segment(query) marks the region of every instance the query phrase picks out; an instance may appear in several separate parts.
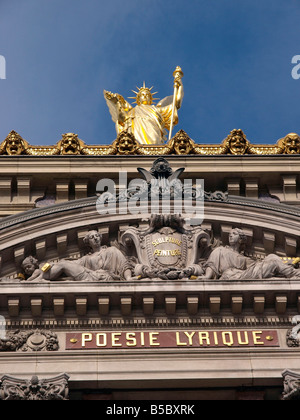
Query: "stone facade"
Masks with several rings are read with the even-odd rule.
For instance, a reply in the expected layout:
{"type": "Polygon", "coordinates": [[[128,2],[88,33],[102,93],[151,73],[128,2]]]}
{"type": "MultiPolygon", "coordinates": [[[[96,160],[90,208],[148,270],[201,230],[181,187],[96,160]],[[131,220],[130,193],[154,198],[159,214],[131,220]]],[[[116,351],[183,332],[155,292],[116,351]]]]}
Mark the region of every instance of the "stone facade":
{"type": "MultiPolygon", "coordinates": [[[[1,279],[0,314],[3,318],[0,348],[2,383],[0,393],[2,399],[67,399],[69,386],[71,395],[83,398],[80,390],[90,390],[89,399],[93,395],[116,397],[122,389],[133,398],[147,394],[147,390],[163,389],[170,399],[181,397],[174,389],[181,389],[183,395],[194,389],[196,399],[226,395],[226,398],[245,399],[273,398],[292,399],[297,395],[300,331],[299,325],[300,297],[298,276],[300,219],[298,188],[298,172],[300,156],[295,149],[281,149],[288,139],[277,142],[278,153],[257,154],[245,136],[237,130],[222,144],[232,150],[203,154],[195,152],[196,144],[189,139],[171,153],[139,154],[134,147],[131,153],[89,154],[83,152],[85,144],[76,137],[66,134],[57,146],[57,153],[29,154],[30,144],[21,142],[14,155],[2,146],[0,183],[1,187],[0,253],[1,279]],[[132,199],[133,193],[119,176],[119,168],[127,174],[127,182],[137,178],[145,182],[139,192],[149,198],[155,191],[161,201],[166,190],[170,193],[170,211],[154,214],[147,205],[137,214],[120,212],[124,202],[132,199]],[[179,217],[174,202],[181,181],[192,179],[191,198],[203,197],[204,217],[200,225],[190,227],[184,214],[179,217]],[[109,175],[117,186],[115,213],[99,214],[97,204],[102,192],[96,185],[109,175]],[[204,191],[199,192],[194,181],[204,178],[204,191]],[[233,233],[238,229],[242,236],[234,242],[233,233]],[[237,135],[244,139],[244,149],[239,143],[237,135]],[[291,371],[296,378],[290,386],[291,371]],[[220,263],[216,269],[216,254],[220,263]]],[[[170,141],[174,143],[184,133],[179,133],[170,141]]]]}

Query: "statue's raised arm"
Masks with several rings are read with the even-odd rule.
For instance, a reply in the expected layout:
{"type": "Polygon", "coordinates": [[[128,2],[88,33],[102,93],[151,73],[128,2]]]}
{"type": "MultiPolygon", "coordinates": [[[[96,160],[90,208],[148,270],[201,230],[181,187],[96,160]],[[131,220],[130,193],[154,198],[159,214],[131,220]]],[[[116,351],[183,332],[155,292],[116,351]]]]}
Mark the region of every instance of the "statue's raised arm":
{"type": "Polygon", "coordinates": [[[184,92],[182,82],[183,74],[180,67],[177,67],[173,74],[174,78],[174,94],[165,98],[155,105],[153,101],[157,99],[152,92],[153,87],[147,88],[144,81],[143,87],[137,88],[139,91],[132,91],[137,95],[130,99],[135,99],[136,106],[133,108],[121,95],[112,93],[108,91],[104,91],[104,96],[113,120],[116,124],[116,128],[117,134],[124,130],[132,133],[137,141],[141,144],[163,144],[167,140],[166,133],[166,129],[172,131],[172,127],[178,123],[178,110],[181,106],[184,92]]]}

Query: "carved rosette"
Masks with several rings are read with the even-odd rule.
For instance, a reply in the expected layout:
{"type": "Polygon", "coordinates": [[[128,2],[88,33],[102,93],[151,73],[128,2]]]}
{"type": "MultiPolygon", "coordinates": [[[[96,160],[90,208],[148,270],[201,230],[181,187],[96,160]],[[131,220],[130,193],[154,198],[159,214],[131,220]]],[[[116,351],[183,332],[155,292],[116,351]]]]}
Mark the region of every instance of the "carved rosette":
{"type": "Polygon", "coordinates": [[[48,379],[40,379],[36,376],[32,376],[30,380],[19,379],[5,374],[1,379],[0,392],[0,399],[3,400],[68,400],[69,391],[68,384],[69,376],[65,374],[62,374],[56,377],[48,379]]]}
{"type": "Polygon", "coordinates": [[[52,351],[57,351],[59,348],[59,342],[56,334],[50,331],[42,330],[38,330],[26,331],[17,331],[8,333],[7,337],[0,339],[0,352],[21,352],[52,351]]]}

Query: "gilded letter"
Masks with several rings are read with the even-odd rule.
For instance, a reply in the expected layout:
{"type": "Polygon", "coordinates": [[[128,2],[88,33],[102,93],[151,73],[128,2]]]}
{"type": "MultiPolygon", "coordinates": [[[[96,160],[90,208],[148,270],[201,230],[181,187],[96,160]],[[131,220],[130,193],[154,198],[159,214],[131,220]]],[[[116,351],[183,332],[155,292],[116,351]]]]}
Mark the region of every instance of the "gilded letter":
{"type": "Polygon", "coordinates": [[[199,343],[202,347],[203,343],[204,339],[205,340],[207,345],[210,345],[209,332],[201,332],[200,330],[199,335],[199,343]]]}
{"type": "Polygon", "coordinates": [[[239,331],[237,332],[238,344],[243,345],[248,345],[249,343],[248,332],[246,331],[244,331],[244,341],[242,341],[241,334],[241,332],[239,331]]]}
{"type": "Polygon", "coordinates": [[[123,344],[119,343],[118,344],[119,340],[118,336],[121,336],[121,333],[112,333],[111,335],[112,343],[112,347],[121,347],[122,345],[123,344]]]}
{"type": "Polygon", "coordinates": [[[107,345],[107,334],[105,333],[98,333],[96,336],[96,346],[99,347],[106,347],[107,345]],[[102,339],[102,343],[101,344],[100,340],[101,342],[100,337],[104,338],[102,339]]]}
{"type": "Polygon", "coordinates": [[[234,342],[232,332],[222,332],[222,336],[223,344],[224,344],[230,347],[232,346],[234,342]],[[228,339],[227,337],[228,335],[228,339]]]}
{"type": "Polygon", "coordinates": [[[180,333],[178,332],[176,332],[176,344],[179,346],[185,346],[188,344],[184,342],[184,343],[180,341],[180,333]]]}
{"type": "Polygon", "coordinates": [[[136,334],[134,333],[126,333],[126,340],[127,340],[126,344],[128,347],[131,346],[135,346],[137,345],[136,334]]]}
{"type": "Polygon", "coordinates": [[[186,332],[183,333],[188,337],[189,341],[189,345],[192,346],[193,344],[193,337],[195,333],[195,332],[190,333],[186,332]]]}
{"type": "Polygon", "coordinates": [[[92,333],[83,333],[82,336],[82,347],[85,347],[85,343],[87,342],[91,342],[92,340],[92,333]]]}
{"type": "Polygon", "coordinates": [[[217,332],[213,331],[215,332],[213,332],[214,340],[215,345],[216,345],[220,344],[218,342],[218,337],[217,332]]]}
{"type": "Polygon", "coordinates": [[[253,341],[255,345],[264,345],[264,342],[258,340],[262,339],[261,338],[262,331],[253,331],[252,333],[253,337],[253,341]]]}
{"type": "Polygon", "coordinates": [[[160,343],[158,342],[156,342],[158,338],[159,337],[155,337],[159,335],[159,333],[157,332],[152,332],[148,334],[150,335],[149,336],[150,346],[160,346],[160,343]]]}

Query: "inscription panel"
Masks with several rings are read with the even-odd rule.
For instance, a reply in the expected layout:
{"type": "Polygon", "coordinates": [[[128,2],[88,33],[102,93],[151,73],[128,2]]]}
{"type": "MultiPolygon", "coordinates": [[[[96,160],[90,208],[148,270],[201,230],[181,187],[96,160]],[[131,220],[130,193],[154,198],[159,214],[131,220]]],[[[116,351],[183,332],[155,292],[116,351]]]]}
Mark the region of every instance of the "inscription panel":
{"type": "Polygon", "coordinates": [[[93,349],[148,348],[215,348],[248,347],[278,347],[279,345],[277,330],[261,330],[208,330],[192,330],[186,331],[182,330],[162,331],[133,331],[79,332],[66,334],[66,350],[72,350],[93,349]]]}

